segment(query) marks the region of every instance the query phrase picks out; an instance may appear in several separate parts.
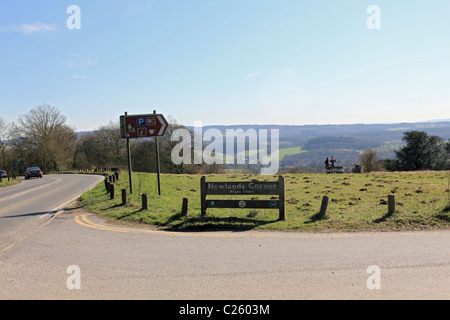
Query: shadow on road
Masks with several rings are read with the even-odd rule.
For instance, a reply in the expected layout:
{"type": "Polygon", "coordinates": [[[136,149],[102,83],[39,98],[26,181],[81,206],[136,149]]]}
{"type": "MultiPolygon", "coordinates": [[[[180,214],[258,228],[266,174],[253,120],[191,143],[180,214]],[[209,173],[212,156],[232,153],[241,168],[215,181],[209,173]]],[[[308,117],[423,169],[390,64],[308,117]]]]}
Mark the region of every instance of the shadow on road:
{"type": "Polygon", "coordinates": [[[4,219],[8,218],[9,219],[14,218],[18,218],[30,216],[41,216],[47,214],[53,214],[59,211],[47,211],[45,212],[40,212],[26,213],[14,215],[5,216],[1,216],[0,219],[4,219]]]}
{"type": "Polygon", "coordinates": [[[201,232],[206,231],[234,231],[238,232],[251,230],[259,226],[276,222],[279,220],[260,220],[248,218],[232,217],[195,217],[187,218],[182,222],[172,225],[171,223],[184,217],[180,214],[176,214],[170,218],[166,224],[161,227],[167,226],[166,231],[188,231],[190,232],[197,231],[201,232]]]}
{"type": "Polygon", "coordinates": [[[64,211],[65,212],[75,210],[80,208],[82,207],[74,207],[72,208],[66,208],[58,210],[47,211],[35,212],[27,213],[23,213],[15,215],[4,216],[0,216],[0,219],[8,219],[25,217],[32,216],[40,216],[48,214],[54,214],[60,211],[64,211]]]}

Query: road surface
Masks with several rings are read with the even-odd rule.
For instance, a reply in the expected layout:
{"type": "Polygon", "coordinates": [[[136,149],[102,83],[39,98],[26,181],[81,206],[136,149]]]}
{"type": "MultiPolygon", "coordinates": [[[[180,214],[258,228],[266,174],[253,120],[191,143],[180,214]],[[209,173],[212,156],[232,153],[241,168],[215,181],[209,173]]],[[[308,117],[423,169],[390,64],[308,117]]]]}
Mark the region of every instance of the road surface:
{"type": "Polygon", "coordinates": [[[61,212],[42,228],[0,255],[0,299],[230,299],[273,299],[277,300],[304,299],[450,299],[450,231],[416,232],[348,233],[221,232],[163,232],[148,228],[111,224],[94,215],[75,209],[61,212]]]}
{"type": "Polygon", "coordinates": [[[60,209],[74,201],[82,194],[94,186],[101,181],[102,177],[97,175],[44,175],[43,178],[33,178],[28,180],[24,180],[19,184],[10,187],[0,188],[0,252],[4,251],[43,225],[60,209]]]}

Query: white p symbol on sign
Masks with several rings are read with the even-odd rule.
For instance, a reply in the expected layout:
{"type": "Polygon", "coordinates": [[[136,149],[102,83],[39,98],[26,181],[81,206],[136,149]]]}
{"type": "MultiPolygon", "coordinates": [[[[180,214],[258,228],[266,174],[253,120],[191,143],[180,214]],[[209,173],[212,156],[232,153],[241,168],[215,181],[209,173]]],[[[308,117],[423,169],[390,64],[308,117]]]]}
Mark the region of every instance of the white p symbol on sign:
{"type": "Polygon", "coordinates": [[[137,126],[146,126],[146,118],[144,117],[141,117],[137,118],[137,126]]]}

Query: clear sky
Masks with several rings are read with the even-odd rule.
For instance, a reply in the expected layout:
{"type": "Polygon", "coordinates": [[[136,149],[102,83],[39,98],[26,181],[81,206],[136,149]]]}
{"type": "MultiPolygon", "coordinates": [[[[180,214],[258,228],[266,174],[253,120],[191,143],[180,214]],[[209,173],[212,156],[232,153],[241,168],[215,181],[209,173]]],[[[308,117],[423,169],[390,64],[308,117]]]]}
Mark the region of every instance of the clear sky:
{"type": "Polygon", "coordinates": [[[47,0],[0,0],[0,116],[7,120],[14,121],[35,106],[46,103],[59,108],[76,131],[91,130],[118,118],[126,111],[130,114],[152,113],[154,109],[186,125],[193,125],[195,121],[202,121],[204,125],[221,124],[322,124],[392,122],[416,122],[450,117],[450,0],[197,0],[47,0]],[[80,7],[79,19],[66,11],[71,4],[80,7]],[[72,23],[79,21],[80,29],[68,29],[67,19],[72,23]],[[370,5],[377,5],[380,15],[367,10],[370,5]],[[378,25],[380,29],[369,29],[367,19],[378,25]]]}

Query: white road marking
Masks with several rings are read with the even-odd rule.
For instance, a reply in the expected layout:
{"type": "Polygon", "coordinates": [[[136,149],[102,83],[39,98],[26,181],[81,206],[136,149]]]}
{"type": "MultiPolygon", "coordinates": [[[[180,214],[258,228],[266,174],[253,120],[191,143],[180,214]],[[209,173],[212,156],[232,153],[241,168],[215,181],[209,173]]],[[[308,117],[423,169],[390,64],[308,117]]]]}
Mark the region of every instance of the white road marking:
{"type": "MultiPolygon", "coordinates": [[[[44,185],[31,189],[28,190],[5,198],[0,199],[0,202],[3,201],[15,198],[21,195],[37,190],[42,188],[45,187],[49,186],[56,183],[60,182],[63,179],[57,178],[53,178],[57,180],[48,184],[44,185]]],[[[53,179],[52,177],[51,179],[53,179]]]]}
{"type": "MultiPolygon", "coordinates": [[[[41,219],[50,214],[55,214],[57,213],[67,205],[73,202],[77,199],[85,192],[83,187],[83,191],[82,191],[72,198],[66,202],[51,210],[40,216],[39,215],[39,219],[41,219]]],[[[88,191],[89,190],[96,186],[99,182],[95,182],[88,187],[88,191]]]]}

